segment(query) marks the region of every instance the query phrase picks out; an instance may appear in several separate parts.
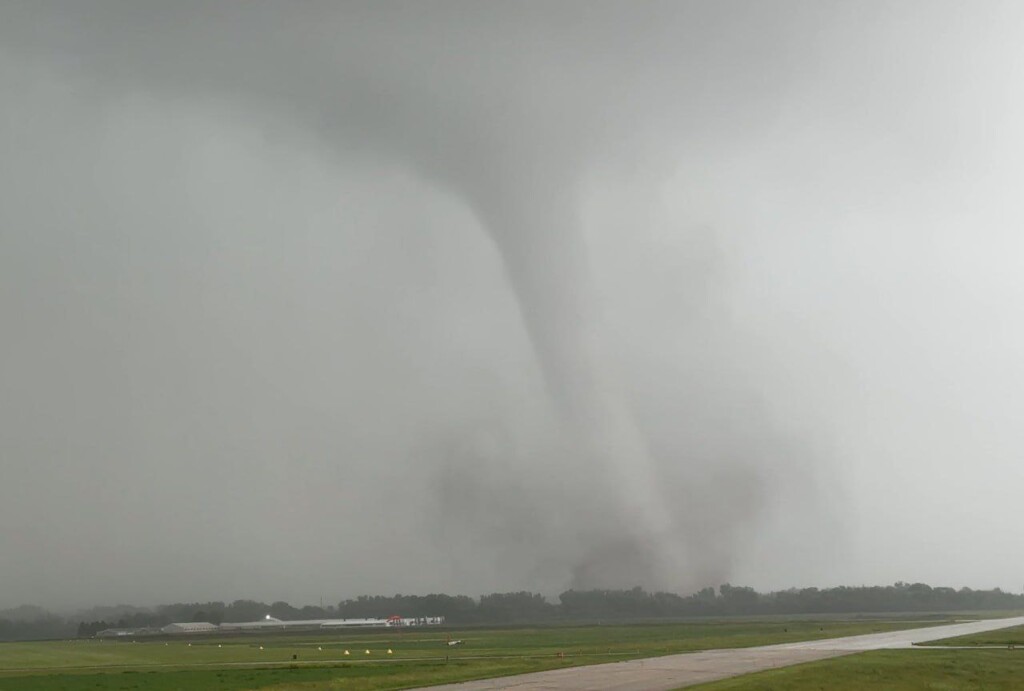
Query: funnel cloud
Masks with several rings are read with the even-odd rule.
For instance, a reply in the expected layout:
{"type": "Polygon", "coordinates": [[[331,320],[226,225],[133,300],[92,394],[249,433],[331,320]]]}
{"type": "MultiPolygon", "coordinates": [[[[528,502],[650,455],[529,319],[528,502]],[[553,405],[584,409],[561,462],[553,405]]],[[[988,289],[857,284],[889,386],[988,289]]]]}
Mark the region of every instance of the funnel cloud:
{"type": "Polygon", "coordinates": [[[1022,331],[1012,317],[1024,285],[1018,275],[1021,163],[1021,9],[1012,3],[958,3],[560,2],[58,2],[13,0],[0,7],[0,318],[0,473],[0,606],[252,598],[304,602],[370,594],[641,587],[686,593],[732,580],[760,588],[902,581],[1017,589],[1020,576],[1004,546],[1024,536],[1016,520],[1022,331]]]}

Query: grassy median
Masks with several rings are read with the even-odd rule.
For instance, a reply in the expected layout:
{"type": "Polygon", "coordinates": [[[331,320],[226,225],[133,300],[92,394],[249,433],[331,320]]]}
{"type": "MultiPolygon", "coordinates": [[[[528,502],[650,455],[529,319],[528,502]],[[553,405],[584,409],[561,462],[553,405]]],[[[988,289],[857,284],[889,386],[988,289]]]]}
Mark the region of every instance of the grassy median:
{"type": "Polygon", "coordinates": [[[866,689],[892,691],[1018,691],[1024,687],[1024,650],[939,650],[923,649],[874,651],[757,673],[687,688],[697,691],[862,691],[866,689]]]}

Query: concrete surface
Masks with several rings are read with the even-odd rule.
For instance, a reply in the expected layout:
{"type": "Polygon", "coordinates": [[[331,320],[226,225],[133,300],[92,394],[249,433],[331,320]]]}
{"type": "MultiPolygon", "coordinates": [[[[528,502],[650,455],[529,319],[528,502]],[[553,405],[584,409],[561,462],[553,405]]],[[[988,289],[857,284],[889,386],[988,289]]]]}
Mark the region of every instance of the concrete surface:
{"type": "Polygon", "coordinates": [[[871,650],[909,648],[915,643],[1024,625],[1024,617],[1014,617],[838,638],[746,648],[712,650],[589,666],[568,668],[493,679],[430,687],[431,691],[482,691],[492,689],[514,689],[518,691],[669,691],[687,686],[779,667],[871,650]]]}

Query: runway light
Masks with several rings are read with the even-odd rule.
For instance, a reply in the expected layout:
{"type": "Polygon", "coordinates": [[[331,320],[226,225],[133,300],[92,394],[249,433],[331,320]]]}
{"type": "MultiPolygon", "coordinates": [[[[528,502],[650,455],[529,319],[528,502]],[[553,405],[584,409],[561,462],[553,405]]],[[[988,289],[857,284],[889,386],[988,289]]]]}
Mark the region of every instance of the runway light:
{"type": "Polygon", "coordinates": [[[259,648],[261,651],[265,649],[264,648],[263,646],[259,646],[261,647],[259,648]]]}
{"type": "Polygon", "coordinates": [[[343,654],[347,656],[351,654],[350,653],[349,650],[345,650],[343,654]]]}
{"type": "Polygon", "coordinates": [[[323,650],[321,646],[318,646],[318,651],[322,651],[323,650]]]}
{"type": "Polygon", "coordinates": [[[389,648],[387,651],[387,654],[392,654],[393,650],[389,648]]]}
{"type": "Polygon", "coordinates": [[[365,650],[365,654],[369,655],[371,650],[367,649],[365,650]]]}
{"type": "Polygon", "coordinates": [[[220,644],[218,644],[218,648],[220,648],[223,646],[220,644]]]}

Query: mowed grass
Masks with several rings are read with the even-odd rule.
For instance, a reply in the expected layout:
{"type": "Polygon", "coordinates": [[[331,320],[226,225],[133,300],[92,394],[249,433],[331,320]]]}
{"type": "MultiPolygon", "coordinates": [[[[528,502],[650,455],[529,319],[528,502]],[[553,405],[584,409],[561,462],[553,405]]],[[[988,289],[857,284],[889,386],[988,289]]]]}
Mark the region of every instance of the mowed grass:
{"type": "Polygon", "coordinates": [[[688,687],[688,691],[858,691],[865,689],[882,689],[889,691],[1017,691],[1024,688],[1024,651],[1010,650],[937,650],[927,649],[874,651],[758,673],[712,683],[688,687]]]}
{"type": "MultiPolygon", "coordinates": [[[[928,646],[1016,646],[1024,647],[1024,626],[1010,628],[926,642],[921,644],[928,646]]],[[[1022,680],[1022,688],[1024,688],[1024,680],[1022,680]]]]}
{"type": "Polygon", "coordinates": [[[40,674],[28,676],[0,677],[0,691],[118,691],[136,689],[151,691],[187,691],[200,690],[237,691],[255,689],[274,691],[332,691],[338,689],[365,691],[414,688],[418,686],[517,674],[574,665],[571,661],[514,659],[499,661],[408,661],[382,665],[342,663],[334,666],[257,668],[162,671],[125,671],[118,673],[40,674]]]}
{"type": "Polygon", "coordinates": [[[945,621],[852,620],[830,621],[765,619],[749,621],[713,620],[687,623],[450,630],[417,629],[281,635],[209,636],[155,640],[75,640],[0,644],[0,691],[59,689],[70,691],[126,689],[304,689],[395,689],[705,649],[742,647],[920,627],[945,621]],[[449,648],[447,639],[464,640],[462,647],[449,648]]]}

